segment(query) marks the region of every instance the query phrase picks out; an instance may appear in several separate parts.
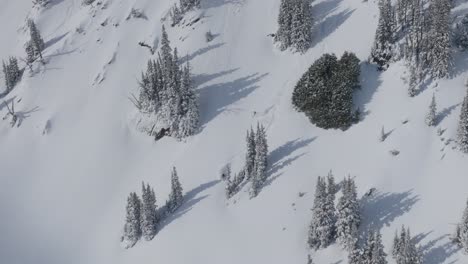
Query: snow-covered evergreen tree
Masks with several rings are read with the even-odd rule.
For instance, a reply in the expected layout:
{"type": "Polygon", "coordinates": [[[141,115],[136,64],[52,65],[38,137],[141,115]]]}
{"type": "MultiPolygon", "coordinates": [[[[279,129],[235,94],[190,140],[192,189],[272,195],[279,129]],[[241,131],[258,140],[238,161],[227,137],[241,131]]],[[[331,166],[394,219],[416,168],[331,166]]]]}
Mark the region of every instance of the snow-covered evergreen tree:
{"type": "Polygon", "coordinates": [[[162,31],[161,48],[157,61],[151,60],[148,62],[146,72],[142,73],[141,79],[139,82],[140,90],[140,94],[135,103],[142,113],[153,115],[156,123],[161,127],[168,129],[170,135],[177,138],[184,138],[195,134],[199,126],[199,109],[198,100],[194,88],[189,63],[181,68],[176,47],[173,51],[166,31],[163,25],[162,31]]]}
{"type": "MultiPolygon", "coordinates": [[[[28,24],[30,35],[30,41],[29,39],[30,44],[34,50],[35,59],[39,57],[42,61],[42,52],[45,48],[45,44],[42,38],[39,30],[38,30],[36,25],[34,21],[30,19],[29,21],[28,19],[28,24]]],[[[29,45],[27,44],[26,48],[29,45]]]]}
{"type": "Polygon", "coordinates": [[[380,232],[371,230],[372,231],[369,231],[366,243],[364,247],[362,258],[362,263],[365,264],[387,264],[386,258],[386,254],[384,251],[384,247],[382,243],[382,240],[380,232]]]}
{"type": "Polygon", "coordinates": [[[297,83],[292,96],[292,102],[296,109],[305,113],[314,124],[322,128],[340,128],[344,129],[350,126],[355,119],[353,111],[353,92],[359,85],[359,61],[353,54],[345,53],[339,62],[334,54],[325,54],[315,62],[312,65],[297,83]]]}
{"type": "Polygon", "coordinates": [[[378,65],[380,69],[386,69],[392,57],[392,48],[394,41],[394,37],[395,25],[393,9],[392,5],[390,0],[380,0],[379,5],[379,11],[380,15],[378,24],[375,36],[375,40],[372,48],[370,60],[378,65]]]}
{"type": "Polygon", "coordinates": [[[253,128],[249,129],[251,131],[247,130],[246,142],[247,146],[247,150],[245,160],[245,171],[247,179],[248,179],[252,176],[254,168],[255,163],[256,149],[255,140],[256,142],[256,137],[253,128]]]}
{"type": "Polygon", "coordinates": [[[429,110],[426,116],[425,121],[428,126],[433,126],[436,124],[437,114],[437,107],[435,97],[435,95],[433,94],[431,102],[429,106],[429,110]]]}
{"type": "Polygon", "coordinates": [[[461,245],[465,251],[466,252],[468,253],[468,202],[467,200],[465,211],[464,209],[462,220],[459,226],[460,231],[459,232],[459,240],[461,245]]]}
{"type": "Polygon", "coordinates": [[[460,148],[463,152],[468,153],[468,94],[465,96],[462,104],[457,133],[457,140],[460,148]]]}
{"type": "Polygon", "coordinates": [[[455,46],[462,50],[467,50],[468,48],[468,14],[466,14],[461,20],[461,21],[457,23],[454,31],[453,36],[455,46]]]}
{"type": "Polygon", "coordinates": [[[250,192],[250,196],[253,197],[257,196],[261,188],[265,182],[267,177],[266,172],[268,164],[267,160],[268,152],[268,147],[265,128],[260,124],[258,124],[256,133],[255,138],[255,156],[253,172],[250,179],[252,184],[250,192]]]}
{"type": "Polygon", "coordinates": [[[395,260],[397,264],[422,264],[422,256],[413,240],[411,236],[410,230],[402,227],[400,234],[396,233],[393,244],[392,255],[395,260]]]}
{"type": "Polygon", "coordinates": [[[311,15],[310,4],[310,0],[282,0],[280,7],[280,10],[278,18],[278,30],[275,36],[275,41],[279,42],[281,51],[291,47],[300,52],[305,52],[310,47],[312,40],[312,33],[311,29],[313,20],[311,15]]]}
{"type": "Polygon", "coordinates": [[[142,234],[141,223],[141,201],[136,193],[132,192],[129,196],[127,200],[126,215],[126,219],[124,227],[123,241],[126,245],[127,248],[133,246],[140,238],[142,234]]]}
{"type": "Polygon", "coordinates": [[[327,185],[325,181],[322,177],[318,177],[317,181],[313,207],[312,209],[313,213],[312,220],[309,228],[308,243],[309,246],[314,249],[324,248],[331,244],[334,240],[335,226],[335,215],[330,213],[329,200],[327,190],[327,185]]]}
{"type": "Polygon", "coordinates": [[[177,4],[174,4],[171,10],[170,16],[171,16],[172,23],[171,26],[175,26],[175,25],[179,24],[183,17],[183,13],[182,12],[178,6],[177,4]]]}
{"type": "Polygon", "coordinates": [[[361,249],[358,247],[358,243],[354,243],[349,250],[348,257],[348,264],[362,264],[363,262],[362,258],[363,253],[361,249]]]}
{"type": "Polygon", "coordinates": [[[6,91],[7,93],[11,91],[14,87],[20,80],[22,75],[22,72],[19,68],[17,59],[14,57],[10,57],[8,61],[7,62],[3,61],[3,71],[5,83],[6,91]]]}
{"type": "Polygon", "coordinates": [[[156,205],[156,199],[154,190],[147,184],[142,183],[142,201],[141,224],[142,234],[146,240],[151,240],[155,235],[157,231],[158,218],[157,214],[156,205]]]}
{"type": "Polygon", "coordinates": [[[235,175],[232,179],[229,177],[226,182],[226,190],[225,188],[226,194],[226,198],[230,198],[238,192],[241,186],[241,185],[245,178],[245,170],[241,170],[240,172],[235,175]]]}
{"type": "Polygon", "coordinates": [[[349,250],[352,250],[358,239],[358,229],[360,224],[361,218],[359,203],[357,199],[357,192],[354,180],[349,177],[343,180],[342,187],[342,196],[339,198],[337,206],[337,237],[340,244],[345,248],[349,250]]]}
{"type": "Polygon", "coordinates": [[[177,172],[175,167],[173,167],[171,174],[171,190],[168,201],[167,201],[166,205],[166,209],[167,209],[169,213],[174,213],[182,204],[184,199],[183,196],[183,190],[178,177],[177,172]]]}
{"type": "Polygon", "coordinates": [[[429,42],[428,60],[429,64],[429,70],[432,76],[436,78],[440,78],[447,77],[449,73],[449,70],[452,64],[450,33],[450,19],[451,5],[450,0],[433,0],[430,10],[431,24],[429,35],[427,39],[429,42]]]}

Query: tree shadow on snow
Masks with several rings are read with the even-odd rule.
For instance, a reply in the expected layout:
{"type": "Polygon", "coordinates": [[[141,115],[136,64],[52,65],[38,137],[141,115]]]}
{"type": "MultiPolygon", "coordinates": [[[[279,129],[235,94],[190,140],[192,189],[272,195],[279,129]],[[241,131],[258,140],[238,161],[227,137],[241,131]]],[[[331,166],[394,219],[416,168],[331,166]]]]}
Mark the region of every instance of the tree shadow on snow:
{"type": "Polygon", "coordinates": [[[385,226],[389,226],[395,219],[410,211],[410,210],[419,199],[417,195],[413,195],[411,190],[400,193],[380,193],[378,192],[370,196],[365,196],[361,198],[362,214],[362,221],[360,229],[360,240],[365,241],[367,234],[370,230],[379,230],[385,226]]]}
{"type": "Polygon", "coordinates": [[[192,53],[181,58],[179,63],[182,64],[183,64],[192,60],[196,57],[200,56],[210,51],[223,46],[226,44],[224,43],[220,43],[216,44],[210,45],[209,46],[202,48],[192,53]]]}
{"type": "Polygon", "coordinates": [[[317,137],[306,139],[297,139],[289,141],[275,149],[269,154],[268,158],[269,166],[267,170],[267,179],[264,186],[269,186],[274,181],[282,175],[282,173],[277,173],[286,167],[287,167],[307,153],[302,153],[291,157],[291,154],[307,146],[317,138],[317,137]]]}
{"type": "Polygon", "coordinates": [[[202,128],[221,113],[226,110],[228,106],[244,98],[254,91],[258,87],[256,83],[263,79],[268,73],[260,75],[259,72],[251,75],[228,82],[215,84],[198,89],[199,93],[199,97],[201,118],[201,126],[202,128]]]}
{"type": "Polygon", "coordinates": [[[47,48],[55,44],[61,40],[66,36],[68,35],[68,32],[66,33],[56,37],[49,40],[44,44],[45,46],[45,48],[47,48]]]}
{"type": "Polygon", "coordinates": [[[203,9],[216,8],[225,5],[229,4],[236,5],[244,5],[246,1],[247,0],[204,0],[206,1],[201,1],[201,8],[203,9]]]}
{"type": "MultiPolygon", "coordinates": [[[[460,250],[460,247],[451,241],[448,235],[443,235],[424,244],[420,247],[423,257],[423,263],[428,264],[443,264],[449,258],[455,254],[460,250]],[[439,243],[445,240],[442,244],[439,243]]],[[[449,263],[449,264],[458,262],[455,260],[449,263]]]]}
{"type": "Polygon", "coordinates": [[[450,115],[461,103],[459,103],[443,109],[436,115],[436,120],[435,124],[436,126],[440,124],[443,120],[444,119],[450,115]]]}
{"type": "Polygon", "coordinates": [[[380,78],[381,72],[377,68],[377,66],[364,62],[366,63],[361,63],[361,73],[360,78],[361,88],[354,93],[353,100],[354,106],[360,110],[361,114],[361,119],[362,119],[369,114],[369,110],[367,109],[367,105],[372,99],[378,87],[381,85],[382,81],[380,78]]]}
{"type": "MultiPolygon", "coordinates": [[[[327,17],[321,21],[316,24],[313,29],[313,34],[315,37],[310,47],[314,47],[325,39],[338,29],[341,25],[345,23],[347,19],[351,16],[354,11],[348,9],[327,17]]],[[[336,1],[338,3],[342,1],[336,1]]]]}
{"type": "Polygon", "coordinates": [[[223,71],[222,71],[212,74],[200,74],[193,77],[194,86],[197,87],[198,87],[212,80],[232,73],[238,70],[240,68],[237,68],[229,70],[223,71]]]}
{"type": "MultiPolygon", "coordinates": [[[[205,195],[198,197],[199,194],[208,189],[214,186],[220,182],[220,180],[215,180],[202,184],[195,188],[187,192],[184,196],[184,201],[182,205],[177,209],[175,213],[166,215],[160,224],[158,230],[158,232],[164,229],[164,228],[175,220],[181,217],[191,210],[195,205],[209,196],[210,195],[205,195]]],[[[164,215],[166,211],[165,205],[158,210],[159,215],[164,215]]]]}

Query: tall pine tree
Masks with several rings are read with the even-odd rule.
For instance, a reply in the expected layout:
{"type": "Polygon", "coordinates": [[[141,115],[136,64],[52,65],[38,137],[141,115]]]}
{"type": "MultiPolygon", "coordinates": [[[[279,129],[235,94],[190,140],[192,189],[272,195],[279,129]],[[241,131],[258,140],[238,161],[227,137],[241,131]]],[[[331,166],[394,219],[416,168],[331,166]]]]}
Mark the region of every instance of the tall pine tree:
{"type": "Polygon", "coordinates": [[[250,193],[251,197],[257,196],[261,188],[265,182],[267,177],[266,173],[268,164],[267,160],[268,152],[268,147],[265,128],[264,129],[263,125],[257,124],[257,130],[255,140],[255,161],[253,170],[253,174],[251,177],[251,189],[250,193]]]}
{"type": "Polygon", "coordinates": [[[143,182],[142,185],[142,218],[141,225],[142,233],[146,240],[151,240],[155,235],[157,231],[158,218],[157,214],[156,205],[156,199],[154,190],[147,183],[146,187],[143,182]]]}
{"type": "Polygon", "coordinates": [[[394,41],[394,30],[395,26],[394,19],[393,8],[390,0],[380,0],[379,5],[379,14],[380,12],[379,20],[375,36],[374,44],[372,48],[371,55],[371,61],[379,66],[380,69],[386,69],[392,57],[392,48],[394,41]]]}
{"type": "Polygon", "coordinates": [[[142,204],[140,199],[136,193],[132,192],[129,196],[127,200],[126,215],[126,219],[125,223],[124,230],[123,240],[127,248],[132,247],[140,238],[142,234],[141,223],[141,208],[142,204]]]}
{"type": "Polygon", "coordinates": [[[457,140],[460,148],[463,152],[468,153],[468,94],[466,94],[462,104],[457,133],[457,140]]]}
{"type": "Polygon", "coordinates": [[[361,216],[358,199],[357,198],[357,192],[354,180],[349,177],[343,180],[342,187],[342,196],[339,198],[337,206],[337,234],[338,240],[343,247],[347,249],[352,250],[356,243],[358,239],[358,229],[360,225],[361,216]]]}
{"type": "Polygon", "coordinates": [[[171,174],[171,190],[168,201],[167,200],[166,207],[169,213],[174,213],[182,204],[184,199],[183,196],[183,189],[181,185],[178,177],[177,172],[175,167],[173,167],[171,174]]]}

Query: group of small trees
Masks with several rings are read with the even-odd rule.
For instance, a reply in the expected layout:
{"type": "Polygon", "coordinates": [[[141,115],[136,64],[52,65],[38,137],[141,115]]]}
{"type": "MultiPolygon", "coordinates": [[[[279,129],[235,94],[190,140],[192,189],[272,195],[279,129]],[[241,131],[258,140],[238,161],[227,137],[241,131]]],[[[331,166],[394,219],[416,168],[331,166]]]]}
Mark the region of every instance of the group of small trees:
{"type": "Polygon", "coordinates": [[[20,80],[22,75],[22,70],[19,68],[17,59],[14,57],[10,57],[8,61],[7,62],[3,61],[3,71],[6,89],[6,93],[9,93],[20,80]]]}
{"type": "Polygon", "coordinates": [[[400,233],[396,232],[395,237],[393,242],[392,255],[395,260],[397,264],[422,264],[422,256],[420,251],[417,247],[414,241],[411,236],[410,229],[402,227],[400,233]]]}
{"type": "Polygon", "coordinates": [[[346,249],[351,249],[356,244],[358,237],[358,230],[361,219],[360,207],[357,198],[357,192],[354,180],[349,177],[344,179],[341,188],[343,194],[339,199],[337,206],[335,211],[335,197],[337,190],[337,186],[335,183],[333,174],[330,172],[326,179],[322,177],[318,177],[312,212],[313,210],[313,217],[309,228],[308,245],[314,249],[324,248],[328,246],[336,240],[346,249]]]}
{"type": "Polygon", "coordinates": [[[157,210],[156,198],[154,190],[149,184],[142,183],[142,197],[141,200],[137,193],[133,192],[127,197],[126,216],[122,240],[127,248],[134,246],[137,241],[143,236],[147,240],[151,240],[156,235],[159,223],[168,215],[175,212],[183,202],[183,190],[179,181],[175,167],[174,166],[171,176],[171,192],[165,206],[161,210],[157,210]]]}
{"type": "Polygon", "coordinates": [[[182,19],[185,13],[195,8],[199,8],[200,6],[200,0],[179,0],[179,4],[180,5],[174,4],[171,10],[170,17],[171,15],[172,24],[170,25],[174,26],[178,24],[182,19]]]}
{"type": "Polygon", "coordinates": [[[295,86],[292,98],[292,103],[298,111],[305,113],[312,123],[322,128],[340,128],[345,129],[358,119],[358,111],[353,112],[353,93],[360,85],[359,81],[360,71],[359,60],[354,53],[345,52],[339,61],[334,54],[325,54],[315,62],[301,78],[295,86]]]}
{"type": "Polygon", "coordinates": [[[226,182],[226,196],[229,198],[239,191],[242,183],[246,180],[251,182],[250,193],[251,198],[257,196],[265,182],[267,178],[268,154],[268,147],[265,128],[261,124],[257,124],[257,128],[256,133],[252,128],[247,131],[246,144],[247,142],[247,150],[245,163],[245,167],[231,179],[231,170],[229,164],[223,172],[223,178],[226,182]]]}
{"type": "Polygon", "coordinates": [[[176,48],[172,51],[166,30],[163,25],[162,31],[161,50],[157,60],[149,60],[146,72],[142,73],[141,81],[139,82],[140,90],[140,94],[136,104],[141,112],[154,115],[154,122],[163,127],[169,130],[169,134],[177,138],[183,138],[194,134],[198,128],[199,122],[199,117],[198,100],[193,87],[189,65],[182,66],[181,68],[176,48]]]}
{"type": "Polygon", "coordinates": [[[43,59],[42,52],[45,48],[45,44],[37,27],[33,20],[29,20],[28,23],[29,30],[30,34],[30,39],[26,44],[25,48],[26,56],[26,64],[30,67],[28,68],[32,69],[32,63],[38,59],[39,58],[43,63],[43,59]]]}
{"type": "Polygon", "coordinates": [[[380,69],[386,69],[393,57],[398,58],[404,57],[408,63],[410,68],[409,89],[409,96],[416,96],[418,83],[422,81],[424,76],[428,75],[435,78],[440,78],[447,77],[452,63],[451,53],[450,24],[450,17],[451,5],[450,0],[433,0],[428,4],[423,0],[398,0],[395,7],[392,5],[390,0],[380,0],[379,4],[380,16],[370,60],[378,65],[380,69]],[[397,42],[402,41],[402,47],[398,48],[397,42]]]}
{"type": "Polygon", "coordinates": [[[382,243],[382,236],[378,230],[370,230],[367,235],[366,240],[362,248],[359,247],[357,242],[354,244],[348,255],[348,264],[387,264],[386,256],[388,255],[384,252],[384,247],[382,243]]]}
{"type": "Polygon", "coordinates": [[[278,18],[278,30],[275,35],[275,41],[279,42],[281,50],[292,48],[300,52],[305,52],[310,47],[312,40],[312,34],[311,29],[313,22],[310,5],[311,1],[309,0],[281,0],[280,10],[278,18]]]}

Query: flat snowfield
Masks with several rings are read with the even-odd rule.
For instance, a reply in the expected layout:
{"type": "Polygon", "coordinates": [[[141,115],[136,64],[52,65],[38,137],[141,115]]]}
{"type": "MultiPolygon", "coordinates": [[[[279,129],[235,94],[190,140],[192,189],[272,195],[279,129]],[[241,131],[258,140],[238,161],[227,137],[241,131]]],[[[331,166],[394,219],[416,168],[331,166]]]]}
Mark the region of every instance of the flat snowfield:
{"type": "MultiPolygon", "coordinates": [[[[311,254],[316,264],[347,264],[347,253],[338,244],[313,252],[306,244],[317,176],[326,176],[331,169],[338,183],[348,174],[355,178],[360,199],[371,187],[377,190],[371,199],[362,198],[363,221],[360,232],[375,228],[381,229],[389,264],[395,263],[390,254],[395,231],[403,225],[408,226],[423,251],[424,264],[468,264],[468,256],[449,240],[461,218],[468,196],[468,156],[456,149],[455,139],[461,104],[466,93],[465,80],[468,76],[468,52],[454,51],[453,77],[429,82],[416,97],[408,97],[406,78],[408,71],[403,62],[392,63],[388,70],[381,72],[368,62],[378,20],[378,8],[376,0],[317,0],[312,3],[314,22],[312,47],[304,54],[279,50],[269,35],[276,32],[280,0],[201,0],[201,8],[185,14],[185,22],[201,18],[191,25],[171,27],[169,12],[175,0],[99,0],[100,5],[83,6],[80,0],[51,0],[46,8],[33,7],[31,0],[0,0],[0,60],[12,56],[25,59],[24,45],[29,39],[27,18],[35,21],[45,41],[44,65],[36,63],[32,73],[27,68],[22,79],[10,93],[0,99],[0,118],[6,116],[12,103],[19,118],[13,128],[8,119],[0,120],[0,264],[93,264],[168,263],[172,264],[307,263],[307,255],[311,254]],[[159,48],[163,23],[167,30],[172,47],[177,47],[182,61],[190,63],[200,105],[200,129],[197,134],[183,140],[166,137],[158,141],[137,129],[139,112],[129,98],[139,93],[138,82],[149,58],[157,59],[139,41],[159,48]],[[362,120],[345,131],[319,128],[310,123],[306,116],[293,109],[291,98],[295,84],[311,64],[326,52],[340,56],[346,51],[353,51],[361,61],[361,89],[355,93],[354,103],[363,113],[362,120]],[[128,194],[134,191],[140,193],[142,180],[154,186],[158,206],[163,205],[170,191],[170,171],[176,165],[185,195],[184,205],[160,226],[158,233],[152,241],[140,240],[133,248],[125,249],[120,241],[125,220],[125,208],[128,194]],[[225,183],[220,180],[220,169],[230,162],[235,173],[242,168],[246,151],[245,144],[246,131],[259,122],[266,127],[269,147],[267,182],[258,196],[251,200],[246,187],[228,201],[225,197],[225,183]],[[424,121],[433,93],[437,98],[439,116],[435,127],[428,127],[424,121]],[[128,18],[132,8],[143,10],[146,18],[128,18]],[[379,141],[382,125],[388,135],[384,142],[379,141]],[[211,31],[215,38],[208,43],[205,39],[206,31],[211,31]],[[392,150],[400,151],[398,156],[390,154],[392,150]]],[[[468,2],[454,0],[453,17],[468,13],[468,2]]],[[[4,91],[4,75],[0,73],[0,92],[4,91]]]]}

